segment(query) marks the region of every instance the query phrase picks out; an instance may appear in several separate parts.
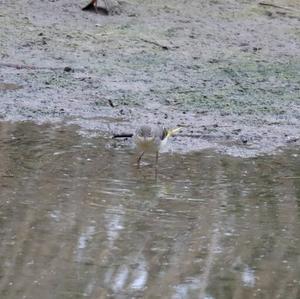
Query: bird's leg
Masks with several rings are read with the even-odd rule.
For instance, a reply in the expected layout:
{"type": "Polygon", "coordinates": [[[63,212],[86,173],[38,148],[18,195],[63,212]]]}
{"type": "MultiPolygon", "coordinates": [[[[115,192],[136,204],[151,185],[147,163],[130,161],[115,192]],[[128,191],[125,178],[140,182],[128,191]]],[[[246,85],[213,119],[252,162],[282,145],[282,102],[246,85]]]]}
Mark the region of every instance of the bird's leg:
{"type": "Polygon", "coordinates": [[[109,5],[107,0],[103,0],[108,14],[110,14],[110,5],[109,5]]]}
{"type": "Polygon", "coordinates": [[[96,13],[98,13],[97,2],[97,0],[94,0],[93,3],[95,10],[96,13]]]}
{"type": "Polygon", "coordinates": [[[144,154],[144,152],[142,152],[138,158],[137,161],[137,167],[139,168],[140,167],[140,163],[141,159],[144,154]]]}
{"type": "Polygon", "coordinates": [[[155,171],[155,180],[157,180],[158,168],[158,159],[159,153],[160,152],[156,151],[156,156],[155,171]]]}

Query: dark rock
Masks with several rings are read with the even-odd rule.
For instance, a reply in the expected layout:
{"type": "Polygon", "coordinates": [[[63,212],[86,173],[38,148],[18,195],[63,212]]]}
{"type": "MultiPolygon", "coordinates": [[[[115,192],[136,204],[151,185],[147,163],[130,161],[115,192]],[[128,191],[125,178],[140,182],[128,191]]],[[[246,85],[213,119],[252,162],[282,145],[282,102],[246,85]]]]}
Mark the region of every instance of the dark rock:
{"type": "Polygon", "coordinates": [[[243,144],[247,144],[248,142],[248,138],[244,136],[241,136],[241,140],[243,144]]]}
{"type": "Polygon", "coordinates": [[[68,66],[67,65],[64,69],[65,72],[71,72],[72,70],[72,68],[68,66]]]}

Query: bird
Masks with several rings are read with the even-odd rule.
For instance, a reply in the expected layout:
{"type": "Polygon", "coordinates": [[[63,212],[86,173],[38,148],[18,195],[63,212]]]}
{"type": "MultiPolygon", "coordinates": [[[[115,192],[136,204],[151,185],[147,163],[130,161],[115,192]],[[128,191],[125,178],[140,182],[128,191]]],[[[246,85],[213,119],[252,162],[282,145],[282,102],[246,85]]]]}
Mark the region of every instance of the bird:
{"type": "MultiPolygon", "coordinates": [[[[91,0],[86,6],[81,9],[84,10],[89,10],[94,9],[96,13],[98,13],[97,0],[91,0]]],[[[105,4],[106,6],[106,3],[105,4]]]]}
{"type": "Polygon", "coordinates": [[[155,126],[143,125],[137,129],[134,135],[134,140],[136,147],[139,152],[137,159],[137,165],[139,169],[141,160],[145,152],[155,152],[156,156],[156,161],[155,165],[157,168],[159,151],[167,142],[167,140],[182,128],[168,129],[162,126],[155,126]]]}

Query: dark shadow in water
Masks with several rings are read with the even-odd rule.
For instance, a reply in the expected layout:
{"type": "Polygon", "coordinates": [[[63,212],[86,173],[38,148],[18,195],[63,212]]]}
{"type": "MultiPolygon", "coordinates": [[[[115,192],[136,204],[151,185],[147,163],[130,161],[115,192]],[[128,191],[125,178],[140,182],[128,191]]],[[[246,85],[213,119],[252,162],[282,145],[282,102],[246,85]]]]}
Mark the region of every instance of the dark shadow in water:
{"type": "Polygon", "coordinates": [[[300,161],[299,150],[287,150],[275,156],[268,156],[252,159],[240,159],[223,156],[209,151],[187,155],[161,154],[157,178],[152,167],[146,166],[136,170],[132,148],[112,148],[109,140],[98,138],[88,139],[78,135],[74,128],[56,128],[25,123],[9,124],[3,122],[0,126],[0,288],[0,297],[14,299],[25,298],[36,299],[45,298],[204,298],[208,299],[255,298],[300,298],[300,244],[299,240],[300,224],[300,161]]]}

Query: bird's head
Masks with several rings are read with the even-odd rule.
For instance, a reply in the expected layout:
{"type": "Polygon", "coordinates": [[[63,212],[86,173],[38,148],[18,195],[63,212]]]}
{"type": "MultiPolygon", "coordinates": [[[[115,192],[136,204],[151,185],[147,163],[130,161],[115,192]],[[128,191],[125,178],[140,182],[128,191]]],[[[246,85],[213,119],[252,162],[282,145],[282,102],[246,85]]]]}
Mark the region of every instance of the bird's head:
{"type": "Polygon", "coordinates": [[[178,128],[172,129],[167,130],[167,134],[166,138],[172,137],[174,135],[176,135],[174,134],[178,132],[182,129],[179,127],[178,128]]]}

